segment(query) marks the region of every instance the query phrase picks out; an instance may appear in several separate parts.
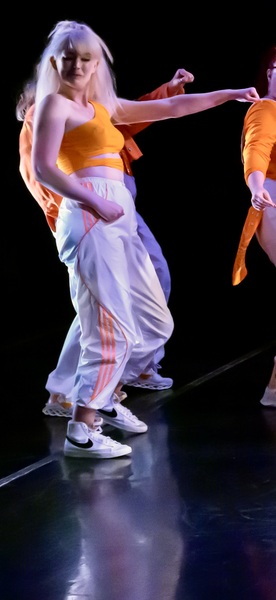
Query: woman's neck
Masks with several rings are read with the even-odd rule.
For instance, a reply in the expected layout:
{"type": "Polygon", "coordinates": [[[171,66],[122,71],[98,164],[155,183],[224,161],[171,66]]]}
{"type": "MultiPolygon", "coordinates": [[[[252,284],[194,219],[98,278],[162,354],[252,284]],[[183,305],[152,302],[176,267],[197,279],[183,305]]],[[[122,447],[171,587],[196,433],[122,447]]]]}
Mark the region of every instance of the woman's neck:
{"type": "Polygon", "coordinates": [[[66,88],[61,86],[58,91],[57,93],[72,101],[81,106],[87,106],[88,102],[89,94],[88,96],[88,91],[81,91],[77,90],[67,87],[66,88]]]}

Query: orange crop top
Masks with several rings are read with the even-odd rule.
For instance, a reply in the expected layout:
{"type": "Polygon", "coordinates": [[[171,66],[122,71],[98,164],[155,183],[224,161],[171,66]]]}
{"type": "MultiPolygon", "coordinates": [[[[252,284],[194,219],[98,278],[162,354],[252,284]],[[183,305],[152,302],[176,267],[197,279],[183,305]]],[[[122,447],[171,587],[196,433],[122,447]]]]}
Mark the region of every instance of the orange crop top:
{"type": "Polygon", "coordinates": [[[121,158],[95,158],[99,155],[110,153],[120,153],[125,143],[124,137],[120,131],[112,124],[109,113],[105,107],[99,103],[88,101],[93,105],[95,112],[94,118],[71,130],[64,134],[58,156],[57,163],[58,168],[68,175],[78,170],[91,166],[108,166],[124,171],[124,166],[121,158]]]}

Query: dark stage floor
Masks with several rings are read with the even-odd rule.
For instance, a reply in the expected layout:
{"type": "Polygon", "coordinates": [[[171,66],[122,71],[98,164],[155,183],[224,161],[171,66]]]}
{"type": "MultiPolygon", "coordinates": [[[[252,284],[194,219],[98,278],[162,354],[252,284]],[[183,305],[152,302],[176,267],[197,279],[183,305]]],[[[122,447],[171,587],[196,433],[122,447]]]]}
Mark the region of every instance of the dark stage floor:
{"type": "Polygon", "coordinates": [[[15,378],[6,385],[2,403],[4,414],[1,430],[2,449],[0,466],[1,522],[1,569],[0,600],[276,600],[276,409],[263,408],[259,402],[272,368],[275,345],[268,343],[231,361],[218,363],[214,367],[193,373],[192,364],[186,372],[176,365],[163,374],[175,378],[175,386],[170,390],[157,392],[128,388],[127,406],[149,424],[146,434],[130,435],[106,426],[105,431],[117,440],[126,439],[133,449],[132,456],[106,460],[64,459],[63,448],[67,419],[43,416],[41,410],[48,397],[41,392],[41,382],[46,375],[41,349],[38,357],[34,343],[31,350],[19,348],[6,353],[6,372],[19,361],[15,378]]]}

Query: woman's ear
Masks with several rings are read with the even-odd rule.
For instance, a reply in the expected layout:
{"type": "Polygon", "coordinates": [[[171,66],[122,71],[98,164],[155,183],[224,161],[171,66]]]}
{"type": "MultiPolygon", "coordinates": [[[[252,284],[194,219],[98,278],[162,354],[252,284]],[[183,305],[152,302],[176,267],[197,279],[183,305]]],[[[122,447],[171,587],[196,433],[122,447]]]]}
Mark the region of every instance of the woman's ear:
{"type": "Polygon", "coordinates": [[[94,62],[94,71],[95,73],[97,69],[99,64],[99,60],[97,59],[95,59],[94,62]]]}
{"type": "Polygon", "coordinates": [[[57,70],[56,60],[55,60],[54,56],[51,56],[50,59],[51,64],[54,69],[57,70]]]}

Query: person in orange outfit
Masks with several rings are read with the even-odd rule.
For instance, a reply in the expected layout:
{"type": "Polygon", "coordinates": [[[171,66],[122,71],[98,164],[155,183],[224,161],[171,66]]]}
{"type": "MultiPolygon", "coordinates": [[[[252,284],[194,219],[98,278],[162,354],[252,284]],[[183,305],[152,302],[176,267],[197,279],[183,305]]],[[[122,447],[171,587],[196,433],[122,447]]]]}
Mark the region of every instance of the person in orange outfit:
{"type": "MultiPolygon", "coordinates": [[[[66,336],[56,367],[49,375],[45,386],[50,395],[48,401],[43,409],[44,415],[53,416],[69,417],[72,412],[72,403],[71,398],[80,352],[80,326],[78,316],[76,315],[66,336]]],[[[35,180],[31,164],[31,158],[35,89],[31,81],[26,87],[18,108],[25,113],[23,125],[20,134],[20,141],[19,145],[20,161],[19,167],[21,175],[26,185],[43,210],[48,224],[51,230],[55,232],[55,223],[58,213],[58,208],[62,198],[35,180]]],[[[169,298],[171,289],[171,280],[168,264],[165,258],[160,245],[140,214],[136,211],[138,227],[138,233],[149,254],[157,274],[167,302],[169,298]]],[[[124,147],[121,152],[124,166],[124,177],[125,185],[130,191],[135,203],[137,192],[131,163],[141,157],[142,153],[133,138],[138,133],[151,123],[142,124],[120,125],[116,126],[124,136],[125,142],[124,147]]],[[[140,97],[140,101],[159,99],[185,93],[184,85],[194,80],[194,76],[184,68],[179,68],[170,81],[163,84],[153,91],[140,97]]],[[[154,362],[149,373],[141,376],[127,385],[154,390],[169,389],[173,384],[173,379],[166,377],[162,377],[158,371],[165,352],[162,346],[156,353],[154,362]]],[[[120,390],[119,395],[121,401],[125,400],[127,396],[126,391],[120,390]]]]}
{"type": "MultiPolygon", "coordinates": [[[[245,116],[242,135],[242,153],[244,176],[245,181],[251,193],[251,203],[241,236],[237,253],[234,264],[232,278],[233,285],[237,285],[246,277],[247,273],[245,262],[246,251],[254,233],[260,245],[276,268],[276,46],[272,46],[263,61],[259,75],[259,83],[257,87],[261,97],[261,101],[255,105],[251,105],[245,116]]],[[[271,376],[260,401],[263,406],[271,406],[276,408],[276,355],[271,376]]]]}

